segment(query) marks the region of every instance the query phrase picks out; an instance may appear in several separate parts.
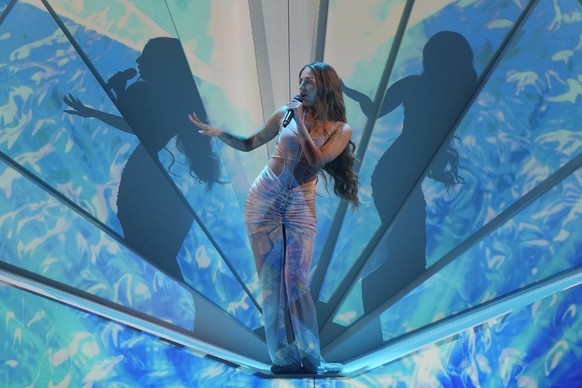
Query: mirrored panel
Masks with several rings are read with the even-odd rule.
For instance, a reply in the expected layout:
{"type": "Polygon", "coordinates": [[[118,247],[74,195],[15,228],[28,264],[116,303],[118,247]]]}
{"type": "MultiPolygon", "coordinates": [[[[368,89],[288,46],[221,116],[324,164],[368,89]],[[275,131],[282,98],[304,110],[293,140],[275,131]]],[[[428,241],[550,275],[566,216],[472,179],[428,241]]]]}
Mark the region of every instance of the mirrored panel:
{"type": "Polygon", "coordinates": [[[80,215],[4,163],[0,163],[0,233],[3,237],[0,246],[0,261],[4,262],[129,308],[158,318],[188,330],[194,329],[195,313],[194,301],[190,291],[145,261],[138,255],[97,227],[95,223],[80,215]]]}
{"type": "Polygon", "coordinates": [[[0,282],[0,318],[3,323],[0,327],[0,349],[4,361],[0,380],[0,384],[7,387],[22,386],[93,385],[120,386],[192,386],[207,385],[228,386],[232,381],[248,386],[255,386],[261,379],[246,370],[224,363],[188,348],[110,320],[38,296],[0,282]]]}
{"type": "MultiPolygon", "coordinates": [[[[406,1],[380,1],[372,0],[362,1],[355,5],[352,1],[330,1],[327,15],[324,60],[334,66],[345,86],[348,85],[371,95],[375,95],[381,82],[385,65],[395,42],[395,36],[404,11],[406,1]],[[362,23],[353,23],[353,19],[366,21],[362,23]]],[[[318,284],[312,284],[312,291],[316,296],[324,276],[342,276],[334,264],[330,265],[330,254],[337,237],[338,227],[345,210],[338,209],[340,202],[330,189],[325,187],[325,181],[322,179],[318,187],[318,201],[317,205],[319,226],[313,261],[313,268],[316,273],[312,278],[318,284]]],[[[356,145],[356,152],[359,156],[365,149],[362,143],[366,133],[367,118],[357,103],[350,99],[344,98],[349,123],[353,129],[352,139],[356,145]]],[[[360,198],[365,201],[366,190],[365,186],[360,186],[360,198]]],[[[365,227],[357,227],[354,233],[368,234],[365,227]]],[[[321,291],[325,293],[328,287],[321,291]]]]}
{"type": "MultiPolygon", "coordinates": [[[[582,168],[567,178],[517,213],[506,217],[506,221],[490,231],[448,265],[440,270],[384,311],[379,303],[373,313],[378,326],[378,338],[389,341],[403,335],[525,287],[582,264],[580,231],[582,227],[582,217],[579,210],[582,203],[582,168]]],[[[350,325],[363,315],[369,301],[363,298],[362,290],[375,279],[373,274],[358,283],[358,288],[343,305],[335,319],[337,324],[350,325]]],[[[388,305],[391,301],[386,299],[383,304],[388,305]]]]}
{"type": "Polygon", "coordinates": [[[204,106],[180,41],[164,31],[173,26],[166,6],[137,9],[123,2],[108,6],[94,4],[73,7],[67,2],[34,2],[17,2],[0,27],[8,33],[7,44],[3,45],[5,81],[4,121],[7,125],[2,144],[7,157],[50,186],[53,194],[65,199],[101,223],[100,227],[169,275],[195,289],[253,329],[262,325],[256,296],[258,292],[253,260],[245,238],[242,217],[233,187],[224,169],[219,150],[211,139],[199,134],[187,120],[187,113],[198,110],[201,117],[206,117],[204,106]],[[9,33],[20,30],[23,18],[33,21],[35,27],[26,34],[9,33]]]}
{"type": "MultiPolygon", "coordinates": [[[[569,51],[573,52],[579,42],[572,25],[556,28],[553,23],[554,7],[538,3],[503,54],[474,103],[463,118],[450,145],[444,145],[429,166],[423,183],[411,192],[379,243],[374,249],[362,274],[361,292],[365,312],[373,310],[437,262],[445,254],[454,250],[477,231],[484,230],[495,217],[521,203],[528,204],[530,191],[545,189],[537,186],[554,174],[570,174],[579,164],[580,145],[577,119],[582,111],[565,97],[571,94],[570,80],[576,80],[582,64],[572,58],[566,63],[559,59],[569,51]],[[548,57],[546,48],[550,46],[559,54],[548,57]],[[567,81],[556,85],[550,77],[567,81]],[[560,169],[568,163],[572,164],[563,173],[560,169]],[[531,81],[522,84],[523,76],[531,81]],[[539,49],[525,49],[534,46],[539,49]]],[[[577,2],[563,1],[563,12],[577,10],[577,2]]],[[[478,290],[477,285],[471,282],[471,289],[478,290]]],[[[551,186],[553,182],[545,182],[544,186],[551,186]]],[[[447,260],[454,260],[454,252],[447,260]]]]}
{"type": "MultiPolygon", "coordinates": [[[[374,60],[387,71],[386,89],[376,94],[356,82],[350,85],[350,79],[357,76],[358,72],[346,76],[344,90],[346,101],[368,121],[368,141],[357,146],[367,150],[361,157],[360,177],[362,206],[355,211],[347,211],[333,251],[333,256],[319,298],[322,304],[335,304],[360,270],[372,250],[400,208],[410,195],[410,201],[416,202],[416,210],[410,210],[409,230],[401,232],[415,237],[414,246],[421,252],[417,268],[401,278],[404,285],[424,270],[424,220],[424,200],[421,192],[411,193],[416,183],[478,88],[477,81],[492,61],[516,21],[525,10],[515,3],[506,7],[490,2],[455,2],[443,6],[415,2],[402,24],[406,28],[398,38],[398,49],[391,61],[378,57],[374,60]]],[[[434,173],[433,179],[443,179],[434,173]]],[[[329,40],[341,38],[330,35],[329,40]]],[[[367,58],[367,63],[376,63],[367,58]]]]}
{"type": "Polygon", "coordinates": [[[389,384],[393,386],[515,386],[524,385],[575,386],[581,377],[577,364],[581,356],[579,344],[581,340],[580,330],[581,318],[579,314],[582,286],[576,286],[535,302],[530,305],[486,321],[445,340],[436,342],[420,349],[414,353],[377,368],[354,380],[366,386],[389,384]]]}

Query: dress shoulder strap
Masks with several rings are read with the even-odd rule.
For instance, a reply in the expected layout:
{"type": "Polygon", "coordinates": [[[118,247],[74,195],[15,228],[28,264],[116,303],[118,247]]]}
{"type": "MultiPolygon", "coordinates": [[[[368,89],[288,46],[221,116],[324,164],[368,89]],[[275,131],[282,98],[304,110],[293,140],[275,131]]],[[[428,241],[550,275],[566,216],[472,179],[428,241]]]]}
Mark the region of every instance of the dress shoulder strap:
{"type": "Polygon", "coordinates": [[[324,144],[327,143],[327,142],[335,132],[345,124],[346,123],[339,121],[341,122],[337,122],[336,126],[335,124],[334,126],[328,135],[326,135],[326,138],[324,144]]]}
{"type": "Polygon", "coordinates": [[[341,122],[337,122],[336,126],[335,124],[334,126],[330,133],[329,132],[328,139],[338,130],[338,129],[342,127],[345,123],[340,121],[341,122]]]}

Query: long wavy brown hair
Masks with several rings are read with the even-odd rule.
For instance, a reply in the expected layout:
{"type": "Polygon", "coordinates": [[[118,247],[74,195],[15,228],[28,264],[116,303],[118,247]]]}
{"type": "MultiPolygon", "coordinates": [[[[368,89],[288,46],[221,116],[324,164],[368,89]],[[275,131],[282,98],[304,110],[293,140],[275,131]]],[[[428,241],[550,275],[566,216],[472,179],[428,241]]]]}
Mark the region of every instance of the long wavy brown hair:
{"type": "MultiPolygon", "coordinates": [[[[299,79],[304,68],[309,68],[312,72],[315,78],[317,90],[314,107],[317,119],[321,122],[326,121],[347,122],[346,113],[340,79],[337,73],[333,67],[326,63],[320,62],[314,62],[304,66],[299,73],[299,79]]],[[[358,189],[359,185],[358,176],[353,170],[355,158],[355,144],[350,140],[342,152],[333,160],[327,163],[322,169],[331,176],[334,182],[334,193],[338,196],[349,201],[357,207],[360,203],[358,196],[358,189]]]]}

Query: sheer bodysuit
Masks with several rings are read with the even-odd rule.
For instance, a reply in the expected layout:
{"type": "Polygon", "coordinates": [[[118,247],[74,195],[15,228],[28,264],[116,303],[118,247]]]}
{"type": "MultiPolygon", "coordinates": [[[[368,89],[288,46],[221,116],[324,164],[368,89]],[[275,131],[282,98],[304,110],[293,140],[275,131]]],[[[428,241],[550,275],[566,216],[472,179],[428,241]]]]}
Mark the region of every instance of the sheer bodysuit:
{"type": "MultiPolygon", "coordinates": [[[[316,373],[320,362],[319,335],[314,303],[310,293],[308,279],[317,225],[315,206],[315,192],[318,169],[310,165],[303,154],[294,120],[286,127],[280,129],[274,152],[264,169],[250,188],[245,205],[245,224],[255,259],[262,293],[266,340],[269,353],[274,365],[293,366],[307,373],[316,373]]],[[[317,147],[321,147],[342,123],[338,123],[328,135],[312,138],[317,147]]]]}

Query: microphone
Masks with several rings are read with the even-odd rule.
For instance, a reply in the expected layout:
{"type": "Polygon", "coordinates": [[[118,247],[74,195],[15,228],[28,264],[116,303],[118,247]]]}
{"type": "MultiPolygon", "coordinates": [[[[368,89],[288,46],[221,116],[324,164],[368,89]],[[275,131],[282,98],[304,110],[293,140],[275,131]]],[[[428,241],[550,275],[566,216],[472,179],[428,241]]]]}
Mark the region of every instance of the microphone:
{"type": "Polygon", "coordinates": [[[125,70],[117,73],[111,77],[105,85],[105,89],[112,89],[116,86],[123,84],[124,86],[126,82],[133,78],[137,75],[137,70],[133,68],[129,68],[125,70]]]}
{"type": "MultiPolygon", "coordinates": [[[[282,125],[285,127],[289,124],[294,115],[294,113],[292,109],[288,109],[284,117],[282,125]]],[[[303,100],[302,99],[301,95],[297,95],[292,99],[300,102],[303,100]]]]}

